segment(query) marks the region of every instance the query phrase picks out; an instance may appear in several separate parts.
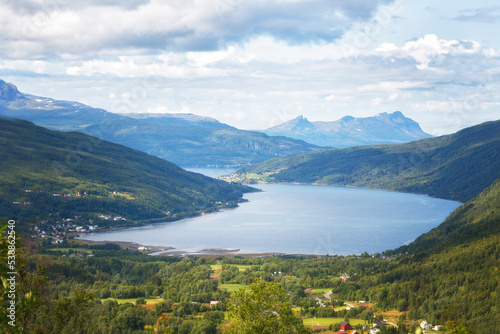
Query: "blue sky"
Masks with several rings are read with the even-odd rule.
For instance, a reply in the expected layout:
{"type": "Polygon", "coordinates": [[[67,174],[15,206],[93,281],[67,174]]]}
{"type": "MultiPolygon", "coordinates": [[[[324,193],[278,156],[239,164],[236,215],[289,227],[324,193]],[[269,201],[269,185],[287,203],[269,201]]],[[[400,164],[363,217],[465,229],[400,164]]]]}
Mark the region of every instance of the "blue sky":
{"type": "Polygon", "coordinates": [[[92,0],[86,1],[54,0],[5,0],[0,3],[0,79],[13,83],[23,92],[60,99],[77,101],[114,112],[144,112],[191,113],[212,117],[242,129],[266,129],[302,114],[314,122],[336,120],[346,115],[365,117],[398,110],[420,123],[424,131],[437,135],[451,133],[468,126],[500,118],[500,41],[496,32],[500,31],[500,6],[493,0],[464,1],[314,0],[124,0],[92,0]]]}

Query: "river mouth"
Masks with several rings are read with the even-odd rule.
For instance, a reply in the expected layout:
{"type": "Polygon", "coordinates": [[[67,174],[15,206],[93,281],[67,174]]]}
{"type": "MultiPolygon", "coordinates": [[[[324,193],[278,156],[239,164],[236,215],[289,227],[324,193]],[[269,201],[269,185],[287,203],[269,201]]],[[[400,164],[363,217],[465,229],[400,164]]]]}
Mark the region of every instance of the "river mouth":
{"type": "Polygon", "coordinates": [[[453,201],[438,199],[422,195],[367,189],[325,186],[277,184],[260,184],[262,192],[245,194],[245,198],[250,201],[241,204],[237,209],[224,210],[208,215],[184,219],[174,222],[153,224],[147,226],[116,231],[91,233],[81,235],[81,239],[96,241],[106,240],[112,242],[122,241],[161,247],[172,247],[169,251],[172,255],[181,254],[201,255],[211,253],[224,255],[269,254],[349,255],[367,252],[371,254],[397,248],[412,241],[420,235],[439,225],[460,203],[453,201]]]}

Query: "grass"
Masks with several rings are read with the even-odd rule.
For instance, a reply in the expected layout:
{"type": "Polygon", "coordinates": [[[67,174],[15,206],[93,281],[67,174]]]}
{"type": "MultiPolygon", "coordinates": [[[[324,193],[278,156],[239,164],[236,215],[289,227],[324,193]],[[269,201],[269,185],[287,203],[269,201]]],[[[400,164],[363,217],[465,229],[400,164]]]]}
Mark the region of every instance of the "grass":
{"type": "MultiPolygon", "coordinates": [[[[121,304],[130,303],[135,304],[136,300],[140,298],[129,298],[121,299],[115,298],[109,297],[111,298],[101,299],[101,302],[103,302],[107,300],[111,300],[116,301],[121,305],[121,304]]],[[[155,304],[164,301],[164,299],[162,298],[145,298],[146,304],[155,304]]]]}
{"type": "Polygon", "coordinates": [[[92,250],[88,249],[76,248],[50,248],[49,251],[60,251],[66,253],[68,253],[70,249],[71,250],[77,253],[82,252],[80,251],[85,251],[87,253],[92,253],[92,250]]]}
{"type": "Polygon", "coordinates": [[[319,289],[314,289],[310,290],[309,294],[314,297],[315,296],[322,298],[324,298],[326,293],[330,292],[332,290],[329,288],[323,288],[319,289]]]}
{"type": "Polygon", "coordinates": [[[229,292],[233,292],[240,289],[246,289],[247,287],[246,285],[240,284],[219,284],[219,289],[223,289],[229,291],[229,292]]]}
{"type": "MultiPolygon", "coordinates": [[[[343,318],[315,318],[317,319],[311,318],[302,318],[303,322],[305,326],[329,326],[330,324],[339,323],[345,319],[343,318]]],[[[365,324],[365,321],[360,319],[349,319],[349,324],[350,322],[351,326],[361,325],[365,324]]]]}
{"type": "MultiPolygon", "coordinates": [[[[238,271],[243,271],[251,268],[251,266],[247,265],[232,265],[230,266],[235,266],[240,270],[238,271]]],[[[222,266],[224,265],[218,264],[214,265],[211,265],[211,269],[215,272],[218,271],[222,271],[222,266]]]]}

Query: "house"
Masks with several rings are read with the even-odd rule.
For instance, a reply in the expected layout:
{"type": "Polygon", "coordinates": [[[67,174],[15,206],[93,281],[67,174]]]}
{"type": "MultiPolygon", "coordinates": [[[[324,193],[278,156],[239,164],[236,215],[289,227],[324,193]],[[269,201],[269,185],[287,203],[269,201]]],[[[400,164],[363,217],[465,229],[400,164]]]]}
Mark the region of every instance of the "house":
{"type": "Polygon", "coordinates": [[[350,277],[346,272],[345,274],[340,276],[340,277],[342,281],[343,282],[347,281],[350,277]]]}
{"type": "Polygon", "coordinates": [[[443,326],[444,325],[435,325],[432,329],[435,331],[439,331],[443,326]]]}
{"type": "Polygon", "coordinates": [[[431,325],[424,320],[424,321],[421,322],[420,327],[423,329],[431,329],[432,327],[432,325],[431,325]]]}
{"type": "Polygon", "coordinates": [[[380,333],[380,329],[376,327],[374,327],[370,329],[370,334],[373,334],[380,333]]]}
{"type": "Polygon", "coordinates": [[[341,322],[340,323],[340,330],[343,331],[352,330],[352,326],[347,322],[343,321],[341,322]]]}
{"type": "Polygon", "coordinates": [[[370,330],[370,326],[366,324],[364,324],[362,328],[364,332],[365,331],[369,331],[370,330]]]}
{"type": "Polygon", "coordinates": [[[212,307],[219,303],[219,301],[210,301],[210,307],[212,307]]]}
{"type": "Polygon", "coordinates": [[[354,330],[348,333],[351,334],[358,334],[360,333],[354,330]]]}

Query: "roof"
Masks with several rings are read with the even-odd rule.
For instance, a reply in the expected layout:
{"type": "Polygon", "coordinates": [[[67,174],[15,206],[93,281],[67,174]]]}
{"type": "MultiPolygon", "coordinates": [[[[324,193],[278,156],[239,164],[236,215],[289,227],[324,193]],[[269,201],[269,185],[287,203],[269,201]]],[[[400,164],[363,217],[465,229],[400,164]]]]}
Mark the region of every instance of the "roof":
{"type": "Polygon", "coordinates": [[[341,321],[340,324],[341,326],[345,326],[345,325],[349,324],[349,322],[343,321],[341,321]]]}

